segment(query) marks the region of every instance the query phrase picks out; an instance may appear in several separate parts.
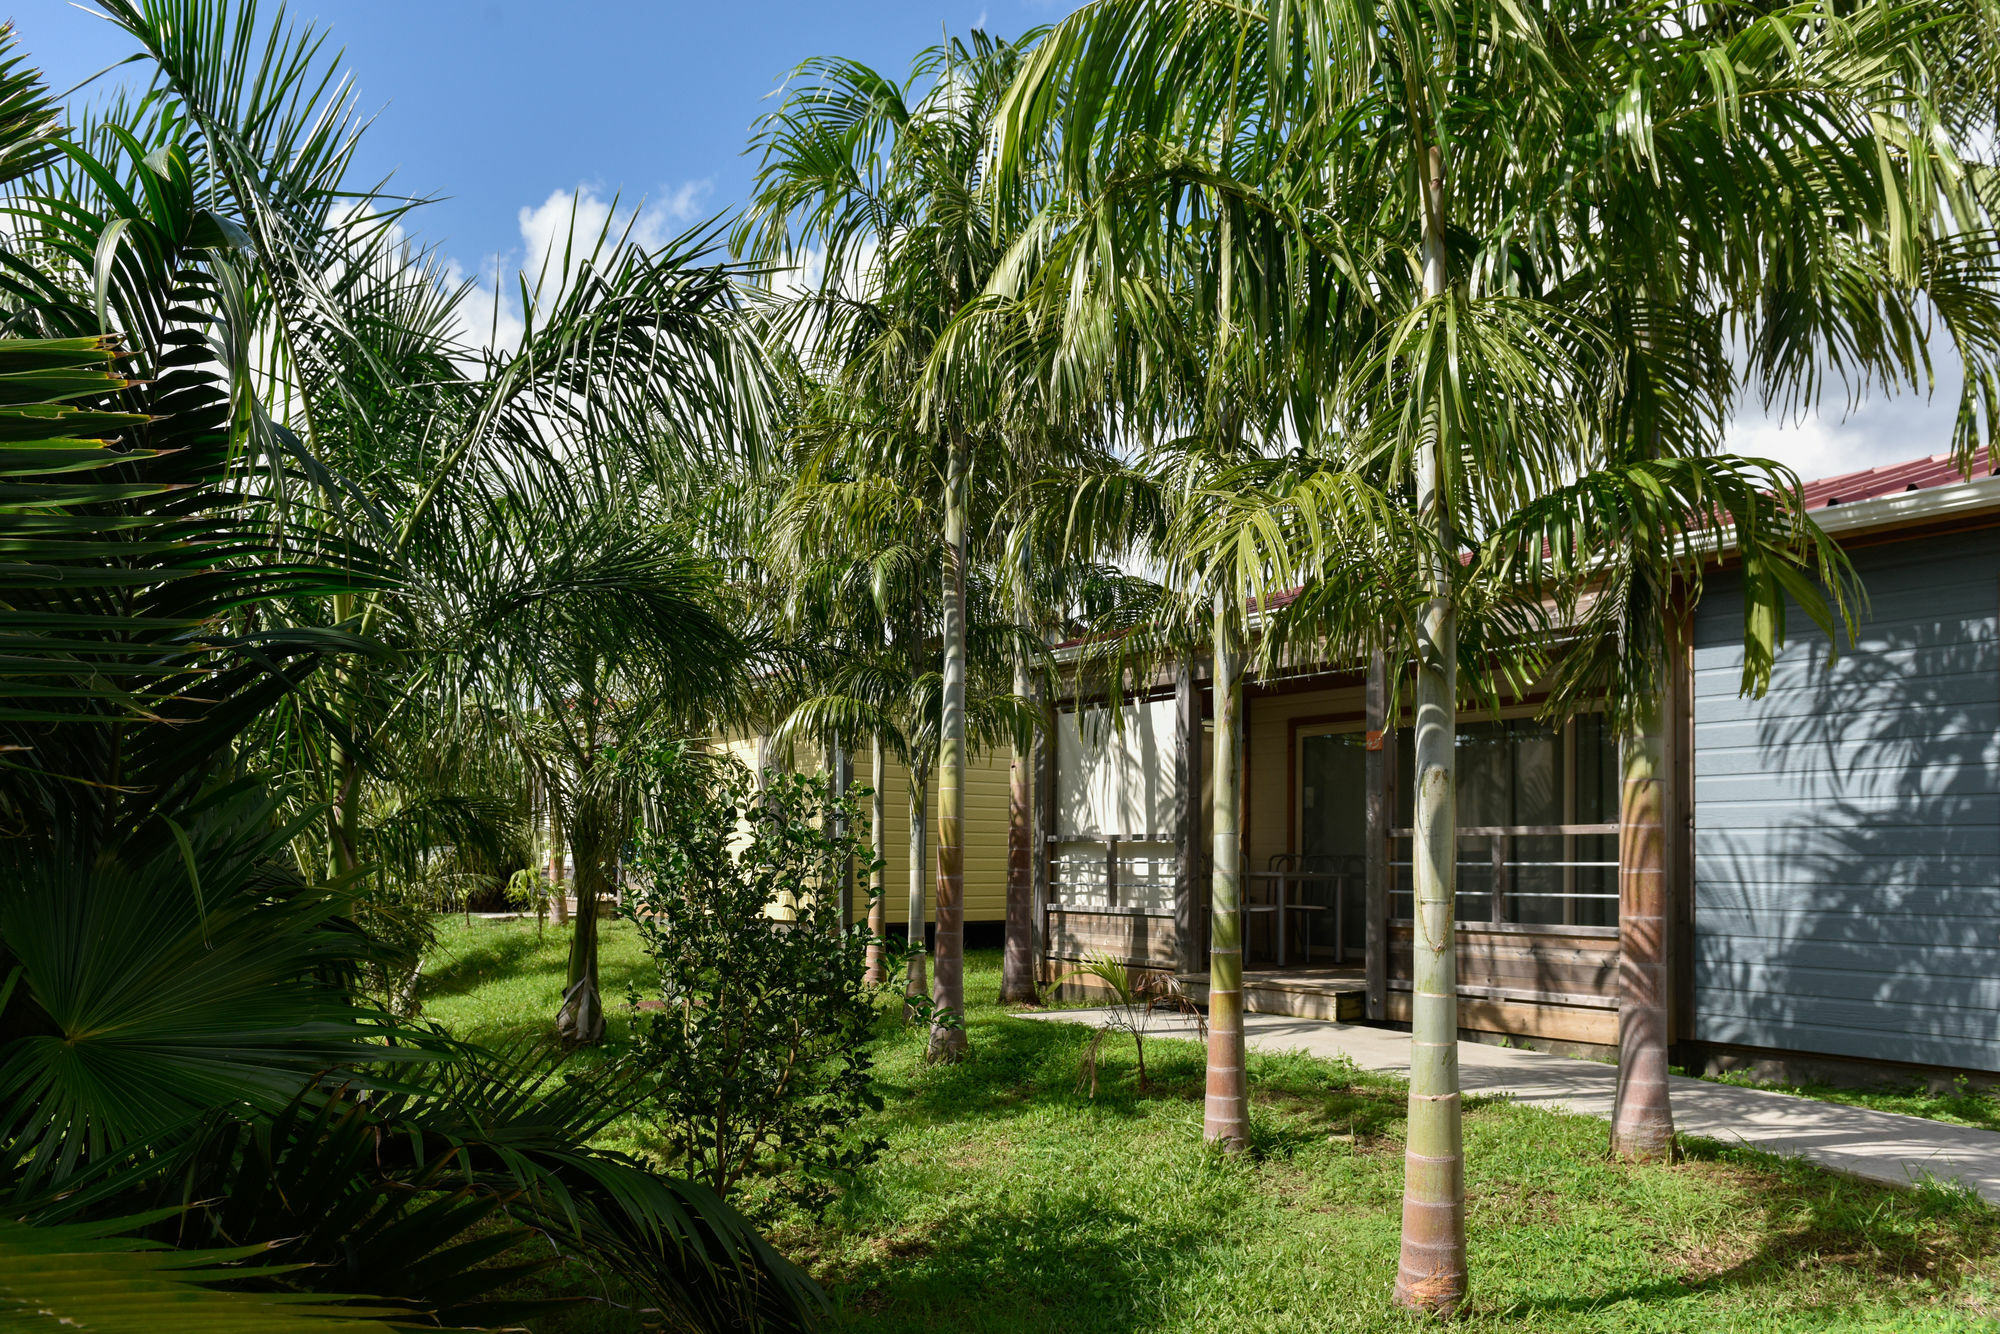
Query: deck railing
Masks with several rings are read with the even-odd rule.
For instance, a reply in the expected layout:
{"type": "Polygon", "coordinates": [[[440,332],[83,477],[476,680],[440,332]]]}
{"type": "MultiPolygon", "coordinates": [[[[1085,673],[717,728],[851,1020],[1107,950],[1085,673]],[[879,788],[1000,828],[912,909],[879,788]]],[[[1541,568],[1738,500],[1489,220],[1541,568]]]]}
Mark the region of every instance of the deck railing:
{"type": "Polygon", "coordinates": [[[1047,840],[1052,854],[1049,883],[1050,906],[1071,911],[1099,911],[1172,917],[1179,860],[1172,840],[1148,834],[1110,834],[1054,835],[1047,840]]]}
{"type": "MultiPolygon", "coordinates": [[[[1616,924],[1618,895],[1614,875],[1580,876],[1579,872],[1616,872],[1617,856],[1593,858],[1580,856],[1576,840],[1614,838],[1620,830],[1617,823],[1460,827],[1461,855],[1457,862],[1460,884],[1456,914],[1459,920],[1501,923],[1523,921],[1553,925],[1545,913],[1526,914],[1518,911],[1521,899],[1561,905],[1560,924],[1616,924]],[[1517,839],[1563,839],[1561,855],[1553,858],[1514,856],[1517,839]],[[1487,856],[1465,858],[1463,840],[1485,840],[1487,856]],[[1579,888],[1594,881],[1612,880],[1612,888],[1579,888]],[[1466,880],[1486,880],[1483,888],[1465,889],[1466,880]],[[1558,877],[1529,876],[1540,871],[1561,872],[1558,877]]],[[[1400,854],[1389,863],[1396,882],[1391,891],[1391,919],[1407,922],[1413,914],[1413,891],[1408,884],[1411,861],[1400,854]]],[[[1390,830],[1402,853],[1414,835],[1412,828],[1390,830]]]]}

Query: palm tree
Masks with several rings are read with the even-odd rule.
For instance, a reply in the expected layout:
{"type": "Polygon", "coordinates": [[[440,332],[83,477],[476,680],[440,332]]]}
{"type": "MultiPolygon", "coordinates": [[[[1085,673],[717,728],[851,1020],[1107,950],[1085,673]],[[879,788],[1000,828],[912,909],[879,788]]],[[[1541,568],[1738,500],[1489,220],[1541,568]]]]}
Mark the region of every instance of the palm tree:
{"type": "MultiPolygon", "coordinates": [[[[1002,111],[1002,173],[1028,170],[1022,140],[1032,147],[1052,120],[1062,129],[1057,197],[1037,222],[1041,267],[1024,299],[1023,321],[1048,327],[1052,383],[1083,386],[1117,404],[1116,420],[1127,437],[1151,443],[1142,475],[1107,460],[1088,487],[1065,499],[1071,538],[1096,555],[1134,554],[1164,566],[1171,592],[1145,634],[1128,624],[1106,643],[1113,682],[1148,648],[1178,658],[1203,641],[1213,654],[1215,767],[1209,974],[1209,1078],[1204,1137],[1237,1150],[1248,1141],[1247,1092],[1243,1076],[1241,857],[1237,805],[1247,595],[1265,590],[1271,570],[1214,559],[1168,540],[1174,530],[1198,523],[1215,477],[1261,455],[1293,420],[1310,430],[1317,423],[1288,413],[1290,395],[1307,395],[1314,362],[1299,356],[1310,337],[1292,310],[1328,310],[1327,275],[1287,254],[1286,230],[1306,221],[1283,137],[1256,91],[1212,97],[1166,118],[1201,130],[1196,141],[1166,140],[1143,108],[1132,122],[1079,94],[1099,68],[1071,84],[1076,43],[1094,60],[1102,34],[1080,36],[1082,17],[1059,26],[1038,51],[1002,111]]],[[[1150,78],[1148,52],[1117,62],[1120,77],[1150,78]]],[[[1133,8],[1131,37],[1142,44],[1160,37],[1133,8]]]]}
{"type": "MultiPolygon", "coordinates": [[[[656,480],[701,458],[752,449],[769,404],[764,363],[735,309],[739,273],[711,258],[714,236],[700,228],[647,253],[611,222],[596,232],[576,231],[517,286],[526,331],[511,348],[466,341],[467,284],[448,281],[443,261],[404,237],[418,202],[352,183],[350,171],[365,124],[320,32],[217,0],[100,0],[100,8],[136,41],[158,77],[148,135],[168,128],[189,140],[191,205],[227,222],[226,238],[244,254],[243,327],[250,434],[274,480],[295,472],[341,538],[367,543],[394,576],[323,600],[299,599],[290,615],[306,625],[350,625],[399,649],[447,610],[426,600],[454,556],[435,540],[480,520],[450,513],[467,496],[476,510],[494,476],[637,473],[656,480]]],[[[392,783],[398,745],[383,732],[409,719],[408,699],[430,688],[421,654],[398,654],[386,670],[336,670],[299,701],[333,729],[275,719],[271,744],[289,750],[325,805],[327,866],[341,873],[361,864],[370,784],[392,783]]]]}
{"type": "MultiPolygon", "coordinates": [[[[1583,480],[1600,498],[1580,505],[1572,492],[1550,500],[1571,513],[1627,512],[1606,531],[1583,533],[1561,521],[1526,532],[1528,550],[1589,551],[1606,578],[1591,607],[1569,617],[1586,631],[1565,659],[1552,707],[1560,712],[1606,693],[1616,703],[1626,795],[1622,824],[1620,1086],[1613,1121],[1613,1151],[1640,1160],[1672,1153],[1673,1129],[1667,1087],[1661,704],[1672,599],[1693,600],[1702,575],[1679,516],[1706,513],[1710,526],[1730,526],[1752,581],[1767,586],[1752,615],[1787,595],[1825,628],[1849,616],[1856,595],[1844,557],[1787,503],[1796,483],[1782,472],[1755,486],[1759,464],[1720,456],[1722,427],[1738,385],[1726,352],[1727,334],[1753,350],[1749,376],[1765,397],[1812,402],[1823,365],[1849,378],[1928,390],[1925,301],[1970,370],[1955,448],[1967,460],[1976,446],[1999,322],[1994,285],[1979,271],[1997,243],[1990,212],[1947,147],[1967,136],[1933,134],[1927,121],[1950,114],[1952,94],[1929,83],[1900,101],[1930,152],[1885,173],[1883,145],[1863,106],[1883,90],[1883,75],[1856,75],[1862,52],[1890,71],[1909,66],[1916,44],[1977,51],[1965,21],[1901,25],[1890,12],[1857,36],[1783,51],[1782,31],[1709,11],[1686,15],[1666,7],[1626,14],[1625,40],[1591,49],[1589,84],[1606,89],[1646,87],[1652,94],[1621,119],[1576,106],[1568,171],[1599,216],[1587,222],[1551,199],[1532,233],[1563,240],[1537,262],[1610,336],[1611,382],[1621,386],[1597,469],[1583,480]],[[1839,129],[1792,146],[1780,174],[1768,149],[1785,117],[1839,129]],[[1721,50],[1734,52],[1734,85],[1719,89],[1707,73],[1721,50]],[[1678,495],[1666,513],[1653,512],[1660,489],[1678,495]],[[1906,191],[1933,202],[1897,203],[1906,191]],[[1635,152],[1600,142],[1609,133],[1635,152]]],[[[1764,688],[1771,660],[1768,632],[1746,623],[1746,692],[1764,688]]],[[[1933,71],[1955,61],[1925,58],[1933,71]]]]}
{"type": "MultiPolygon", "coordinates": [[[[1598,498],[1575,479],[1594,472],[1615,429],[1617,330],[1558,287],[1558,259],[1576,231],[1540,238],[1522,219],[1552,201],[1578,199],[1575,215],[1603,227],[1599,196],[1573,187],[1570,134],[1584,118],[1622,128],[1629,120],[1604,110],[1634,84],[1609,84],[1589,60],[1631,38],[1635,16],[1652,11],[1671,29],[1678,5],[1570,6],[1544,17],[1504,5],[1345,4],[1252,6],[1101,0],[1055,28],[1002,111],[1009,134],[1032,144],[1050,119],[1064,125],[1063,170],[1079,193],[1174,155],[1196,155],[1229,138],[1230,114],[1255,103],[1249,122],[1272,142],[1274,158],[1300,162],[1298,199],[1338,201],[1289,229],[1301,256],[1315,255],[1358,279],[1351,287],[1386,316],[1367,340],[1328,339],[1361,355],[1317,369],[1346,462],[1319,463],[1233,513],[1228,482],[1193,549],[1230,557],[1240,570],[1299,570],[1308,587],[1263,642],[1326,643],[1380,613],[1415,662],[1417,955],[1404,1250],[1397,1300],[1419,1309],[1452,1310],[1465,1293],[1462,1156],[1455,1060],[1453,753],[1460,662],[1481,662],[1497,628],[1532,622],[1516,576],[1542,549],[1521,550],[1510,520],[1543,497],[1598,498]],[[1374,547],[1376,568],[1410,572],[1421,597],[1401,600],[1356,573],[1355,556],[1374,547]],[[1465,614],[1477,609],[1485,622],[1469,641],[1465,614]]],[[[1714,521],[1716,499],[1787,477],[1708,458],[1706,471],[1642,515],[1612,507],[1592,515],[1601,536],[1625,523],[1714,521]]],[[[1798,554],[1753,595],[1761,622],[1751,636],[1767,648],[1798,554]]],[[[1794,15],[1750,20],[1752,51],[1782,48],[1794,15]]],[[[1744,136],[1790,166],[1770,144],[1794,139],[1782,110],[1744,136]]],[[[1767,182],[1725,142],[1707,170],[1767,182]]],[[[1826,77],[1835,81],[1853,49],[1845,32],[1827,34],[1826,77]]],[[[1862,212],[1893,233],[1907,220],[1862,212]]],[[[1842,127],[1857,122],[1835,101],[1842,127]]]]}
{"type": "Polygon", "coordinates": [[[439,649],[455,662],[469,717],[485,711],[548,793],[574,855],[576,914],[559,1029],[567,1041],[593,1044],[604,1031],[597,973],[597,922],[634,810],[622,757],[658,724],[700,715],[706,702],[730,694],[748,653],[723,616],[716,572],[653,518],[646,493],[625,487],[599,491],[571,476],[558,497],[525,493],[518,478],[488,498],[482,521],[452,536],[463,557],[448,586],[458,594],[439,649]]]}
{"type": "Polygon", "coordinates": [[[761,159],[755,191],[736,233],[738,249],[766,265],[788,266],[813,251],[822,271],[816,289],[798,307],[799,334],[823,349],[849,382],[899,410],[902,428],[873,437],[886,460],[927,470],[942,542],[937,929],[932,1056],[949,1060],[963,1055],[963,812],[967,735],[966,599],[976,447],[999,447],[989,425],[946,396],[919,396],[924,366],[950,322],[981,292],[1019,222],[1012,205],[986,189],[991,116],[1021,57],[1021,48],[975,32],[968,41],[951,40],[920,54],[905,85],[852,61],[813,60],[800,67],[779,108],[761,121],[752,142],[761,159]]]}
{"type": "MultiPolygon", "coordinates": [[[[941,556],[921,479],[906,485],[887,472],[845,477],[840,465],[856,451],[851,433],[823,415],[814,426],[812,451],[800,460],[775,528],[770,568],[791,607],[791,635],[813,643],[816,662],[801,679],[783,682],[790,709],[772,739],[870,734],[876,747],[907,764],[910,853],[908,990],[912,996],[925,991],[923,944],[929,785],[943,722],[943,680],[933,668],[943,631],[939,605],[925,587],[941,556]]],[[[967,587],[967,732],[971,744],[982,748],[1031,733],[1040,725],[1028,700],[1005,693],[1006,673],[1022,636],[1000,616],[1001,591],[981,561],[967,587]]],[[[993,509],[992,497],[974,497],[981,512],[993,509]]]]}
{"type": "MultiPolygon", "coordinates": [[[[283,1239],[299,1264],[245,1274],[293,1293],[291,1300],[207,1302],[160,1314],[161,1327],[284,1328],[302,1290],[349,1289],[342,1266],[359,1262],[390,1297],[375,1313],[453,1323],[507,1317],[495,1290],[523,1274],[512,1264],[466,1267],[466,1256],[541,1238],[626,1276],[674,1318],[695,1327],[803,1326],[818,1306],[813,1288],[718,1202],[588,1146],[606,1117],[596,1098],[550,1095],[548,1067],[526,1070],[391,1024],[356,995],[353,978],[376,948],[350,921],[353,881],[320,882],[288,855],[311,812],[267,767],[255,726],[335,661],[374,649],[350,629],[292,623],[286,604],[368,591],[381,576],[375,553],[329,529],[323,512],[265,490],[246,373],[245,275],[226,222],[199,204],[193,152],[166,116],[122,127],[140,150],[107,162],[73,142],[67,158],[101,190],[66,195],[67,167],[20,181],[13,203],[41,221],[4,259],[10,330],[64,336],[0,339],[0,367],[19,392],[4,411],[8,559],[0,615],[10,640],[0,850],[0,1123],[11,1150],[0,1167],[10,1255],[64,1254],[66,1269],[97,1272],[96,1292],[61,1292],[63,1315],[89,1324],[107,1305],[170,1295],[134,1275],[140,1248],[265,1248],[283,1239]]],[[[32,165],[47,129],[34,76],[0,50],[0,164],[32,165]]]]}

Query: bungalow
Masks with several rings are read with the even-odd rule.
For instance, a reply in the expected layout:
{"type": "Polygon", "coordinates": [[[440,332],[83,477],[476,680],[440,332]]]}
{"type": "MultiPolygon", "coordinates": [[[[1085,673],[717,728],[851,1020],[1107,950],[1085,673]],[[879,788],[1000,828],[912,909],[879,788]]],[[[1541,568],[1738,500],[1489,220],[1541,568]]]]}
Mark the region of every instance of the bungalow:
{"type": "MultiPolygon", "coordinates": [[[[967,765],[963,826],[965,845],[965,918],[970,942],[978,947],[1000,945],[1006,905],[1010,768],[1008,751],[973,752],[967,765]]],[[[912,847],[910,824],[910,768],[899,760],[889,757],[879,778],[873,774],[865,746],[854,758],[853,782],[882,792],[885,903],[886,923],[900,935],[907,927],[912,847]]],[[[924,921],[935,925],[935,862],[938,821],[938,785],[933,774],[928,786],[924,830],[924,921]]],[[[724,738],[718,746],[753,771],[769,761],[764,736],[724,738]]],[[[806,772],[819,772],[820,762],[802,743],[788,759],[806,772]]]]}
{"type": "MultiPolygon", "coordinates": [[[[1826,638],[1797,616],[1765,697],[1742,699],[1741,580],[1722,567],[1680,624],[1668,709],[1669,1012],[1676,1060],[1709,1069],[1748,1065],[1793,1077],[2000,1071],[2000,483],[1982,454],[1969,481],[1939,457],[1827,479],[1807,487],[1808,506],[1849,555],[1870,596],[1853,644],[1830,661],[1826,638]]],[[[1411,1013],[1410,733],[1387,716],[1384,666],[1246,680],[1239,759],[1249,1008],[1396,1023],[1411,1013]]],[[[1601,715],[1548,725],[1531,698],[1462,714],[1458,743],[1460,847],[1457,948],[1461,1023],[1467,1037],[1605,1054],[1616,1047],[1619,996],[1618,781],[1614,736],[1601,715]]],[[[1095,952],[1180,975],[1198,995],[1204,979],[1212,701],[1203,666],[1193,664],[1123,706],[1116,728],[1101,701],[1058,700],[1044,781],[1045,864],[1038,869],[1037,946],[1048,977],[1095,952]]]]}

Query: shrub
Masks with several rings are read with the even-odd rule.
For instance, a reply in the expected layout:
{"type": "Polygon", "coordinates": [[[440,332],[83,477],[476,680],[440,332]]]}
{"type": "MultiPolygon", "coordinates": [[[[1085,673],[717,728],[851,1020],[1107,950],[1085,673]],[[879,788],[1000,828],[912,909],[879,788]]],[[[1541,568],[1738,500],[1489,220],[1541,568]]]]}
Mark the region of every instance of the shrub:
{"type": "Polygon", "coordinates": [[[679,746],[658,750],[645,764],[651,817],[637,839],[636,884],[626,910],[658,972],[658,1001],[635,1025],[638,1057],[654,1075],[650,1115],[681,1169],[725,1195],[749,1173],[785,1173],[785,1190],[807,1206],[824,1203],[833,1183],[873,1160],[882,1141],[852,1133],[854,1122],[881,1103],[872,1086],[868,1040],[876,1015],[874,994],[864,983],[867,930],[841,921],[840,876],[869,881],[868,822],[856,795],[835,803],[822,785],[799,775],[774,775],[761,793],[741,765],[679,746]]]}

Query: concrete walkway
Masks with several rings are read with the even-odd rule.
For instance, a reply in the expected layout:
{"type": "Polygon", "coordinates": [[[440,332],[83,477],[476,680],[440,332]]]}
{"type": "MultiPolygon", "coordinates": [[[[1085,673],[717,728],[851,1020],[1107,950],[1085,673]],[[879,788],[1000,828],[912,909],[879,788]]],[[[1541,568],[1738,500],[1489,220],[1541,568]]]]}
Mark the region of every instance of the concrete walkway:
{"type": "MultiPolygon", "coordinates": [[[[1675,1122],[1678,1132],[1797,1158],[1858,1178],[1902,1187],[1926,1176],[1960,1181],[1992,1203],[2000,1204],[2000,1133],[1771,1092],[1677,1077],[1670,1081],[1675,1122]]],[[[1609,1064],[1462,1041],[1459,1046],[1462,1088],[1468,1093],[1507,1097],[1517,1103],[1609,1119],[1615,1091],[1615,1069],[1609,1064]]],[[[1294,1051],[1328,1059],[1346,1056],[1362,1068],[1408,1076],[1408,1035],[1378,1028],[1254,1013],[1246,1016],[1246,1040],[1251,1049],[1272,1052],[1294,1051]]],[[[1158,1015],[1148,1036],[1195,1037],[1193,1021],[1158,1015]]],[[[1044,1011],[1023,1017],[1056,1022],[1098,1023],[1103,1010],[1044,1011]]]]}

